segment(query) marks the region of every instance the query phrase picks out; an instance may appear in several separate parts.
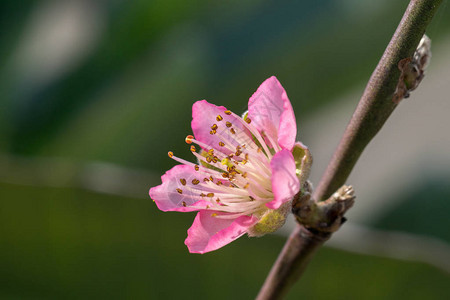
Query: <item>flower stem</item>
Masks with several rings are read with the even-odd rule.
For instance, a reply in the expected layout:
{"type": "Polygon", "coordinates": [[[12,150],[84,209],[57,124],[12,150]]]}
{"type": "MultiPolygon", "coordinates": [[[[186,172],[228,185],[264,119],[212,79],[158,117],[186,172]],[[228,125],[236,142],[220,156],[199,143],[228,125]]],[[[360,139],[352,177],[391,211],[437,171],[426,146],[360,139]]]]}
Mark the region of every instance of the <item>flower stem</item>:
{"type": "MultiPolygon", "coordinates": [[[[331,196],[338,188],[344,184],[361,154],[367,145],[374,137],[382,127],[397,105],[392,99],[400,76],[398,65],[399,61],[412,56],[429,23],[443,0],[411,0],[400,23],[370,79],[354,113],[336,150],[314,194],[314,199],[323,200],[331,196]]],[[[280,299],[284,296],[295,281],[299,279],[314,254],[331,235],[309,230],[299,224],[291,234],[273,266],[257,297],[258,300],[273,299],[280,299]]]]}

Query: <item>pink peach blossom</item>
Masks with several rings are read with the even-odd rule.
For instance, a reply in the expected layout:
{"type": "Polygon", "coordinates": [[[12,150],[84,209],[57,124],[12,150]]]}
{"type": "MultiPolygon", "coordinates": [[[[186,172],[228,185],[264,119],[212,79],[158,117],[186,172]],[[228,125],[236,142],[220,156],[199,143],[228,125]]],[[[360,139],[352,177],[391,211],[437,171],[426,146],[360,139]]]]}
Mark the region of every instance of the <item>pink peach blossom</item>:
{"type": "Polygon", "coordinates": [[[275,231],[284,224],[287,214],[290,210],[292,200],[299,191],[307,176],[311,160],[308,149],[302,144],[295,141],[297,131],[294,113],[290,102],[284,89],[275,77],[269,77],[249,99],[248,112],[241,117],[221,106],[216,106],[204,100],[194,103],[192,126],[194,136],[187,136],[186,140],[187,144],[195,144],[200,147],[200,152],[192,145],[191,150],[199,163],[195,164],[182,159],[169,152],[169,157],[180,163],[162,175],[162,184],[150,189],[150,196],[161,211],[198,211],[185,243],[191,253],[203,253],[215,250],[233,241],[246,233],[250,236],[259,236],[275,231]]]}

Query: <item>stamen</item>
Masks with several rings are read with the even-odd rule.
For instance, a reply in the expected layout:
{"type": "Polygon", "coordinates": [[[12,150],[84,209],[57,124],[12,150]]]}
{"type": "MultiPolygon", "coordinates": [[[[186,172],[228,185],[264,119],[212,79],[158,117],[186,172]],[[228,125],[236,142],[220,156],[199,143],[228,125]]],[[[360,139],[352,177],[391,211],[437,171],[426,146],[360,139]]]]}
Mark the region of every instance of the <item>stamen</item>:
{"type": "Polygon", "coordinates": [[[218,121],[222,121],[223,119],[224,118],[220,115],[217,115],[216,120],[218,121]]]}
{"type": "Polygon", "coordinates": [[[173,158],[173,154],[174,155],[172,151],[169,151],[168,154],[169,157],[172,158],[173,158]]]}
{"type": "Polygon", "coordinates": [[[230,115],[231,113],[236,119],[240,121],[243,126],[248,129],[257,140],[263,147],[265,152],[266,152],[267,157],[271,160],[272,156],[265,142],[260,133],[253,125],[246,122],[240,117],[230,111],[230,115]]]}
{"type": "MultiPolygon", "coordinates": [[[[202,166],[201,168],[201,172],[200,170],[200,166],[193,163],[185,160],[173,155],[173,152],[172,155],[172,159],[182,164],[194,167],[195,171],[200,171],[200,172],[204,174],[219,174],[222,173],[215,170],[206,168],[202,166]]],[[[200,160],[204,161],[204,157],[195,152],[192,153],[197,156],[200,160]]]]}
{"type": "MultiPolygon", "coordinates": [[[[220,160],[216,157],[211,158],[211,156],[203,156],[196,152],[192,152],[194,156],[196,156],[198,160],[210,165],[215,165],[213,166],[219,169],[223,169],[221,165],[216,163],[220,160]]],[[[212,174],[222,173],[215,170],[213,170],[207,167],[204,168],[209,171],[207,172],[209,173],[214,173],[212,174]]]]}
{"type": "Polygon", "coordinates": [[[223,112],[227,115],[231,115],[233,113],[229,110],[225,110],[227,111],[223,112]]]}
{"type": "Polygon", "coordinates": [[[176,189],[179,194],[182,194],[183,193],[182,189],[178,188],[176,189]]]}
{"type": "Polygon", "coordinates": [[[241,213],[233,213],[221,215],[215,216],[216,217],[220,219],[234,219],[238,217],[246,215],[250,215],[260,210],[259,206],[258,208],[257,206],[256,208],[249,210],[246,211],[241,213]]]}
{"type": "Polygon", "coordinates": [[[217,130],[218,126],[217,124],[213,124],[211,127],[212,130],[217,130]]]}
{"type": "Polygon", "coordinates": [[[187,144],[191,144],[193,139],[195,138],[191,135],[187,135],[189,136],[186,136],[185,141],[187,144]]]}
{"type": "Polygon", "coordinates": [[[182,178],[181,177],[180,181],[182,185],[186,185],[186,179],[182,178]]]}

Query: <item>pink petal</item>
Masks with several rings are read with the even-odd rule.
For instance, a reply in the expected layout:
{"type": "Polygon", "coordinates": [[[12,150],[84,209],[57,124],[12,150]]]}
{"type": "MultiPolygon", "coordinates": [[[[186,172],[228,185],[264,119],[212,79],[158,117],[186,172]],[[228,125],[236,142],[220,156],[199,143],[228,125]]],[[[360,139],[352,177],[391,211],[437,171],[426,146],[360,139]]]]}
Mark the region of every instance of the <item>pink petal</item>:
{"type": "Polygon", "coordinates": [[[194,189],[201,189],[203,184],[193,185],[192,180],[196,179],[202,182],[202,178],[199,174],[192,166],[184,165],[177,165],[165,173],[162,177],[162,184],[151,188],[149,192],[150,197],[154,200],[159,209],[163,211],[181,211],[179,212],[195,211],[206,208],[209,202],[200,199],[199,196],[201,192],[191,190],[194,189]],[[178,189],[182,190],[182,195],[176,190],[178,189]],[[185,181],[185,186],[181,183],[185,181]]]}
{"type": "Polygon", "coordinates": [[[220,212],[207,210],[201,210],[197,215],[192,225],[188,230],[188,236],[185,243],[191,253],[201,253],[201,254],[218,249],[244,235],[250,227],[254,225],[259,220],[255,217],[251,216],[242,216],[235,219],[223,219],[211,216],[214,212],[218,215],[225,214],[220,212]]]}
{"type": "Polygon", "coordinates": [[[252,140],[251,136],[239,120],[234,116],[225,114],[226,108],[222,106],[218,106],[208,103],[205,99],[194,103],[192,110],[193,119],[191,124],[194,135],[196,139],[228,155],[236,150],[235,147],[239,145],[248,143],[252,140]],[[220,141],[228,141],[233,147],[232,149],[228,149],[219,145],[220,141]],[[212,126],[217,124],[216,134],[211,134],[212,126]],[[227,127],[225,122],[230,122],[232,127],[227,127]],[[220,115],[223,119],[218,122],[217,117],[220,115]],[[230,131],[233,127],[234,134],[230,131]]]}
{"type": "Polygon", "coordinates": [[[275,154],[272,159],[270,163],[272,174],[271,180],[272,186],[272,191],[275,199],[265,205],[271,209],[277,209],[284,203],[292,200],[297,193],[299,192],[300,188],[300,184],[299,180],[296,175],[296,166],[294,158],[291,152],[287,149],[283,149],[275,154]]]}
{"type": "Polygon", "coordinates": [[[276,142],[276,139],[281,147],[291,150],[295,142],[297,132],[295,116],[290,102],[284,89],[275,76],[272,76],[263,82],[258,89],[249,100],[249,117],[252,121],[252,124],[261,131],[264,131],[266,135],[270,135],[276,142]]]}

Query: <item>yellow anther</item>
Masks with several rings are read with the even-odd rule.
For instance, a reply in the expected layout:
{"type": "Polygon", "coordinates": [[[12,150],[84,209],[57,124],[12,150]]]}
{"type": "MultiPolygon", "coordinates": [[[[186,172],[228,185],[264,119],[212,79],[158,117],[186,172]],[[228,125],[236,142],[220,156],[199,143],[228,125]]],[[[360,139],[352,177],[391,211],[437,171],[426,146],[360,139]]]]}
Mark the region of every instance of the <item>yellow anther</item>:
{"type": "Polygon", "coordinates": [[[196,149],[194,145],[191,145],[190,148],[191,153],[192,152],[196,152],[196,149]]]}
{"type": "Polygon", "coordinates": [[[210,197],[214,197],[214,193],[208,193],[206,196],[212,198],[210,197]]]}
{"type": "Polygon", "coordinates": [[[217,131],[215,130],[211,130],[210,133],[212,135],[216,134],[217,131]]]}
{"type": "Polygon", "coordinates": [[[226,125],[229,129],[232,125],[232,123],[228,121],[227,120],[226,125]]]}
{"type": "Polygon", "coordinates": [[[185,208],[186,206],[187,205],[185,201],[182,201],[182,204],[185,208]]]}
{"type": "Polygon", "coordinates": [[[211,215],[212,217],[216,217],[217,215],[217,213],[212,213],[211,215]]]}
{"type": "Polygon", "coordinates": [[[227,115],[231,115],[231,111],[230,110],[226,110],[224,113],[227,115]]]}
{"type": "Polygon", "coordinates": [[[168,155],[171,159],[174,155],[172,151],[169,151],[168,154],[168,155]]]}
{"type": "Polygon", "coordinates": [[[216,118],[217,121],[222,121],[223,119],[224,118],[220,115],[219,114],[216,118]]]}
{"type": "Polygon", "coordinates": [[[192,184],[196,185],[200,183],[201,182],[197,179],[193,179],[192,182],[192,184]]]}
{"type": "Polygon", "coordinates": [[[233,135],[234,134],[236,133],[233,127],[232,129],[231,127],[230,131],[233,135]]]}
{"type": "Polygon", "coordinates": [[[248,188],[250,184],[248,182],[244,187],[244,189],[247,189],[248,188]]]}
{"type": "Polygon", "coordinates": [[[182,185],[186,185],[186,180],[183,178],[181,178],[180,181],[182,185]]]}
{"type": "Polygon", "coordinates": [[[218,126],[217,124],[213,124],[211,127],[212,130],[217,130],[218,126]]]}
{"type": "Polygon", "coordinates": [[[195,165],[194,169],[196,170],[194,171],[199,171],[199,165],[195,165]]]}
{"type": "Polygon", "coordinates": [[[220,141],[219,144],[219,146],[223,147],[224,146],[225,146],[224,142],[220,141]]]}
{"type": "Polygon", "coordinates": [[[251,119],[247,117],[246,116],[245,121],[246,123],[250,124],[251,123],[251,119]]]}
{"type": "Polygon", "coordinates": [[[185,141],[187,144],[191,144],[193,139],[194,139],[194,136],[190,135],[189,135],[187,137],[186,135],[185,141]]]}
{"type": "Polygon", "coordinates": [[[179,194],[182,194],[183,190],[182,192],[182,189],[178,188],[176,189],[179,194]]]}

